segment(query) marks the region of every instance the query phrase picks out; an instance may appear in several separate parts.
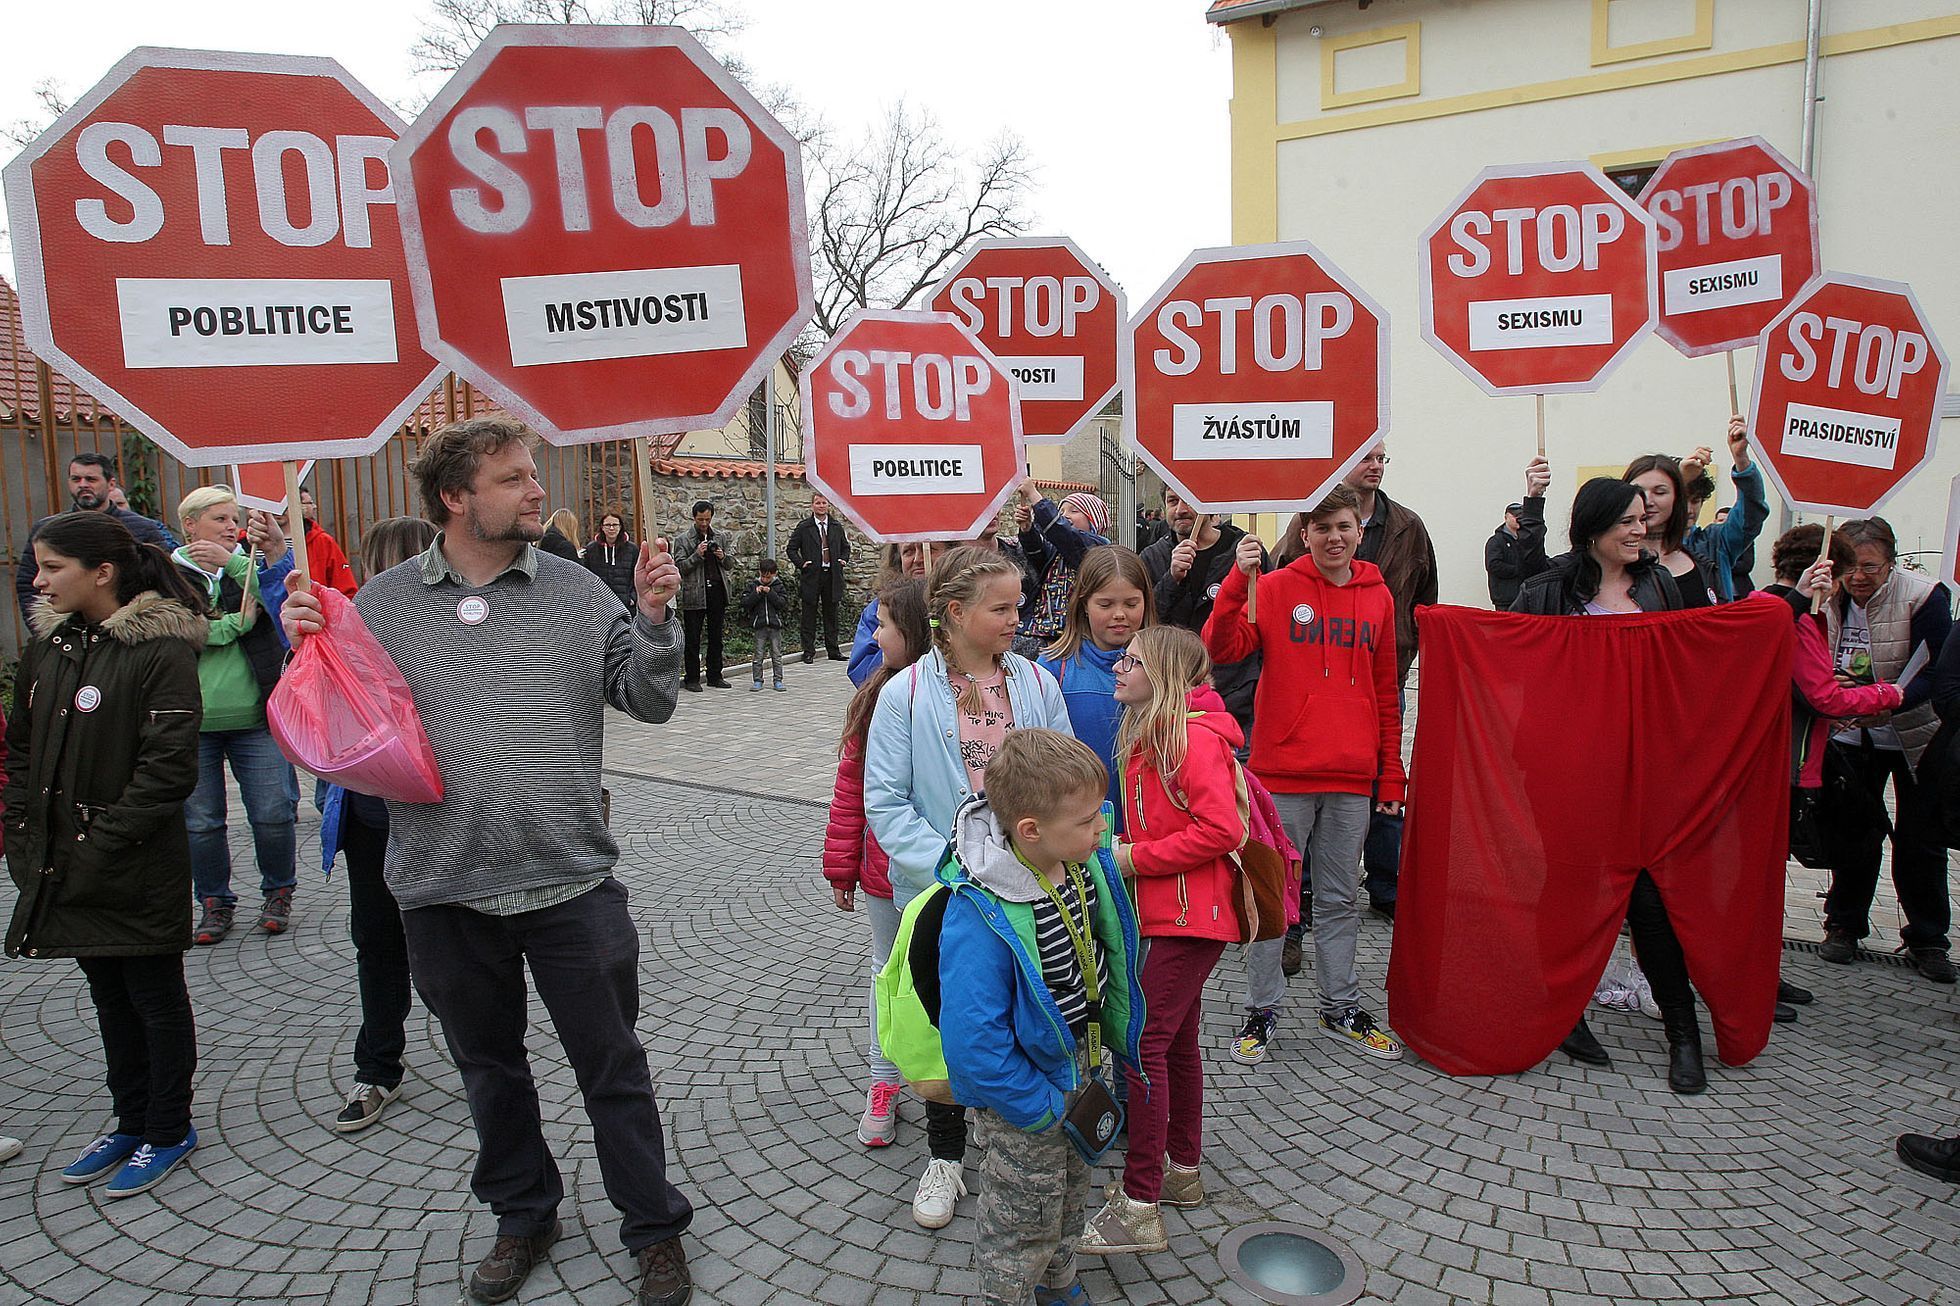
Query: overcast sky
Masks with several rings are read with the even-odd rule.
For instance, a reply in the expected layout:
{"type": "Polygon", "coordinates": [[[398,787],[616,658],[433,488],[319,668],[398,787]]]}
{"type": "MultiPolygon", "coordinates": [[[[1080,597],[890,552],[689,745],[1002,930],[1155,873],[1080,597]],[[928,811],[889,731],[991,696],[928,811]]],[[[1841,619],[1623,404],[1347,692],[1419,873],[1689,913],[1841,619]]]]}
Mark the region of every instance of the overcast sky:
{"type": "MultiPolygon", "coordinates": [[[[846,139],[854,136],[898,99],[931,110],[953,142],[978,147],[1004,128],[1022,137],[1038,170],[1032,201],[1036,234],[1068,234],[1112,273],[1138,306],[1194,247],[1229,243],[1228,148],[1229,48],[1203,20],[1204,0],[995,0],[985,4],[922,4],[914,0],[745,0],[750,25],[736,46],[758,78],[787,85],[846,139]]],[[[0,123],[36,115],[31,87],[51,77],[72,100],[134,46],[155,45],[330,55],[391,103],[434,91],[434,81],[416,82],[408,51],[427,5],[417,0],[346,0],[291,8],[230,0],[72,0],[10,5],[0,49],[0,123]]]]}

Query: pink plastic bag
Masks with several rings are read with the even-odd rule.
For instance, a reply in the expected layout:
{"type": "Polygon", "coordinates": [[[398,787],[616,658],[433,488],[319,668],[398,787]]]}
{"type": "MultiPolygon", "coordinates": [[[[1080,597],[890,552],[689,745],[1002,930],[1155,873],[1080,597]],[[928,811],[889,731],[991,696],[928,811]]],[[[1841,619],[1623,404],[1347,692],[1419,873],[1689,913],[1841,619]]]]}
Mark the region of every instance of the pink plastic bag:
{"type": "Polygon", "coordinates": [[[396,664],[362,622],[352,602],[331,587],[313,585],[311,591],[321,602],[326,629],[304,639],[266,704],[269,730],[289,760],[312,774],[356,792],[402,802],[435,803],[444,797],[441,776],[407,684],[396,664]]]}

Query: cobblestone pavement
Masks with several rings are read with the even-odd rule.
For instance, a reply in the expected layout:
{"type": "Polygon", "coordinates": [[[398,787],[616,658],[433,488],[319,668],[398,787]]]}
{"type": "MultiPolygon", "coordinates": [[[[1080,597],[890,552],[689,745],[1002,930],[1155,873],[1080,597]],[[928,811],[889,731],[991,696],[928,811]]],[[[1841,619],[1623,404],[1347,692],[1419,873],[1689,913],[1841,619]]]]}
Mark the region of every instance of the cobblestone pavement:
{"type": "MultiPolygon", "coordinates": [[[[1215,1250],[1231,1227],[1267,1217],[1300,1219],[1344,1239],[1366,1267],[1370,1297],[1401,1302],[1727,1301],[1960,1302],[1960,1212],[1951,1189],[1898,1166],[1890,1142],[1900,1129],[1954,1129],[1960,1002],[1895,965],[1828,966],[1792,951],[1785,972],[1820,995],[1752,1067],[1714,1070],[1709,1094],[1681,1100],[1667,1092],[1658,1024],[1603,1011],[1592,1022],[1616,1060],[1607,1072],[1553,1061],[1517,1078],[1452,1080],[1419,1062],[1366,1062],[1286,1018],[1267,1064],[1246,1069],[1225,1057],[1243,970],[1228,956],[1207,997],[1210,1207],[1167,1214],[1171,1252],[1111,1259],[1085,1279],[1099,1302],[1250,1302],[1219,1270],[1215,1250]]],[[[972,1198],[939,1236],[915,1228],[907,1206],[924,1155],[921,1107],[908,1100],[897,1146],[868,1153],[851,1136],[862,1098],[863,932],[832,909],[817,869],[831,732],[845,696],[836,667],[794,668],[792,693],[688,695],[670,728],[614,730],[608,750],[622,868],[644,936],[642,1033],[659,1085],[675,1178],[700,1206],[690,1241],[699,1303],[944,1303],[969,1294],[972,1198]]],[[[461,1274],[487,1246],[495,1226],[466,1190],[475,1143],[458,1079],[426,1012],[411,1015],[407,1093],[371,1131],[345,1138],[327,1127],[349,1082],[357,1009],[343,893],[307,871],[291,936],[238,935],[188,961],[200,1025],[199,1152],[156,1193],[116,1203],[60,1184],[53,1173],[105,1120],[99,1049],[81,977],[70,963],[0,965],[0,1130],[25,1139],[25,1155],[0,1168],[0,1303],[314,1302],[332,1305],[457,1301],[461,1274]]],[[[546,1023],[532,1044],[551,1142],[567,1175],[566,1236],[523,1293],[525,1303],[627,1303],[632,1289],[571,1075],[546,1023]]],[[[1363,922],[1361,973],[1379,1003],[1390,927],[1363,922]]],[[[301,857],[317,866],[317,832],[306,812],[301,857]]]]}

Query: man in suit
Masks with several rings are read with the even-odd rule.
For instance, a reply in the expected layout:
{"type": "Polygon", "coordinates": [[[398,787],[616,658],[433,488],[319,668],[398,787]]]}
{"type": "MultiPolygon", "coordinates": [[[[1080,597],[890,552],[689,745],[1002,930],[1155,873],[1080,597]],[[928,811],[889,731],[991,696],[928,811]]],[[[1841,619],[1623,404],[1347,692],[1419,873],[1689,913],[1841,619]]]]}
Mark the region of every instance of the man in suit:
{"type": "Polygon", "coordinates": [[[788,548],[788,558],[798,574],[801,611],[802,662],[811,663],[815,658],[817,619],[821,607],[825,644],[830,660],[846,660],[839,647],[837,610],[845,592],[845,566],[851,555],[842,524],[830,514],[830,505],[823,494],[812,494],[811,513],[794,530],[788,548]]]}

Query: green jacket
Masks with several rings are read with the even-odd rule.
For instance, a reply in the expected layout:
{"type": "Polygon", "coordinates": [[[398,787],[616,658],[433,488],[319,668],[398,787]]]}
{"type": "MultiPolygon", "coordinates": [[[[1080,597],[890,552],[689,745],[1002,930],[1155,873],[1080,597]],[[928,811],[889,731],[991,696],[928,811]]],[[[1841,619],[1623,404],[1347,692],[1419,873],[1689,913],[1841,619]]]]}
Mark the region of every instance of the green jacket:
{"type": "Polygon", "coordinates": [[[265,728],[264,694],[241,638],[258,623],[269,619],[259,604],[258,574],[249,553],[237,550],[228,558],[222,572],[214,576],[190,560],[186,548],[180,548],[171,555],[190,574],[205,585],[214,612],[207,644],[198,661],[198,676],[204,700],[203,732],[255,730],[265,728]],[[227,579],[253,600],[255,611],[250,620],[236,610],[224,611],[223,592],[227,579]]]}

